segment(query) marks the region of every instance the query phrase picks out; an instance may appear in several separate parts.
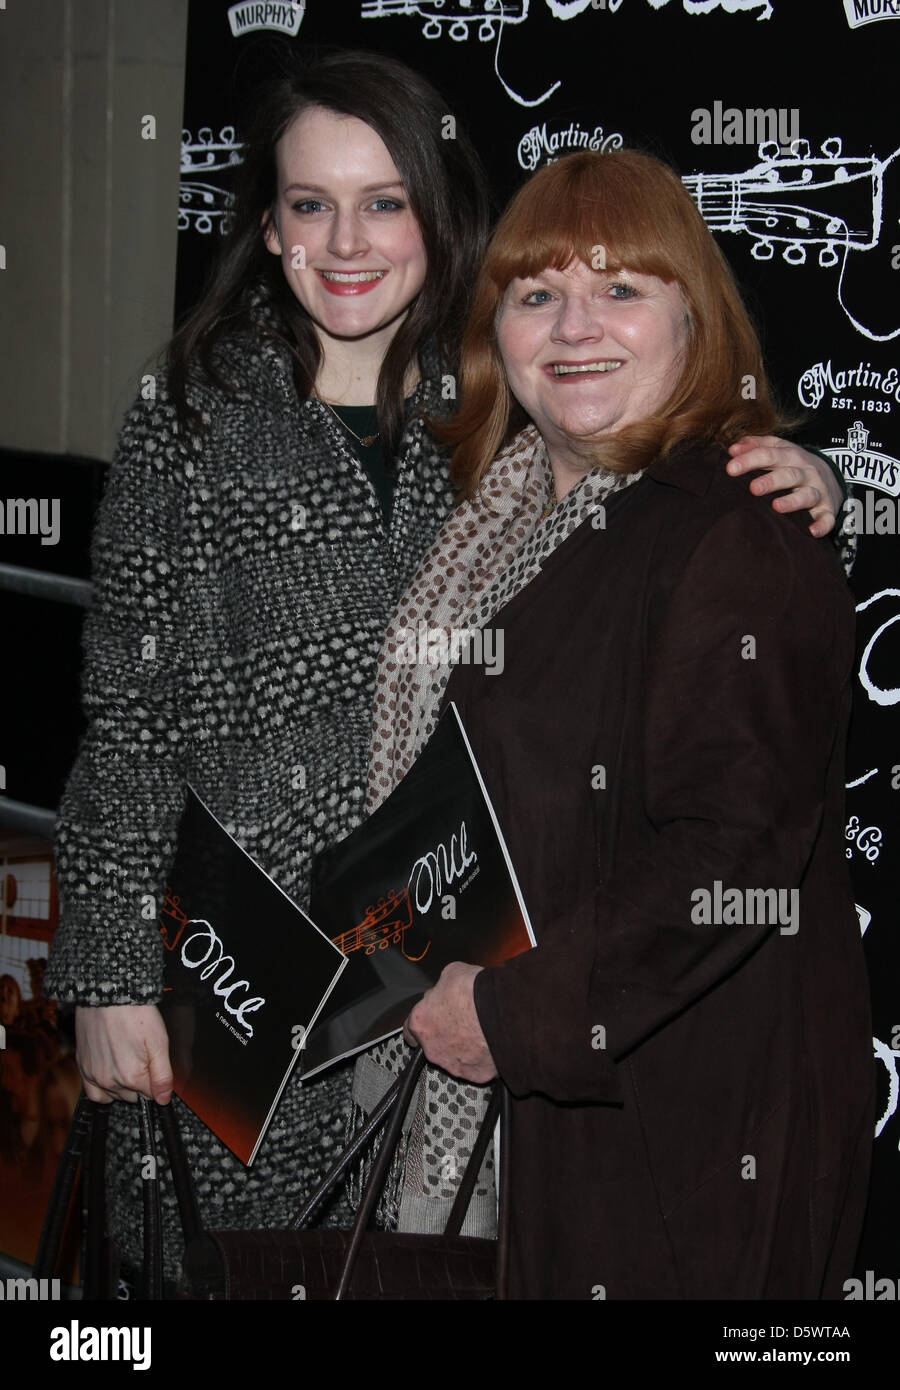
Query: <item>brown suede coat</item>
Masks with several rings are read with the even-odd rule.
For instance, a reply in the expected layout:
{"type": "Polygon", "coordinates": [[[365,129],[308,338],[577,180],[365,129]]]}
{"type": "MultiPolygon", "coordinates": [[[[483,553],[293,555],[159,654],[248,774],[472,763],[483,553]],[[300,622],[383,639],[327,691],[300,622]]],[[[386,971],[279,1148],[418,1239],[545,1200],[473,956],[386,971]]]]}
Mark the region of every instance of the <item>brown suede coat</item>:
{"type": "Polygon", "coordinates": [[[457,701],[509,843],[538,940],[537,948],[476,978],[475,1006],[500,1073],[512,1092],[509,1293],[518,1298],[839,1298],[851,1268],[864,1208],[873,1120],[874,1083],[867,983],[843,844],[843,763],[854,633],[853,606],[831,547],[808,536],[806,514],[785,519],[724,472],[721,450],[695,447],[653,466],[640,482],[607,502],[604,527],[583,523],[491,624],[504,630],[504,671],[499,675],[460,665],[446,694],[457,701]],[[700,920],[704,889],[715,911],[717,884],[733,905],[718,923],[700,920]],[[774,889],[764,910],[750,890],[774,889]]]}

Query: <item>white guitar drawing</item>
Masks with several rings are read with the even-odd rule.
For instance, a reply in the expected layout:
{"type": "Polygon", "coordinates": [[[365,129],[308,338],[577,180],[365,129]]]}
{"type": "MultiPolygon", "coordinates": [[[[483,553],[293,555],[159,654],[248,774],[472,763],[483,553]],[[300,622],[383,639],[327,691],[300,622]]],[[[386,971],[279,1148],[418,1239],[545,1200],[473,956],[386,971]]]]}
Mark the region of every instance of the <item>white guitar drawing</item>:
{"type": "MultiPolygon", "coordinates": [[[[793,141],[792,153],[782,154],[776,141],[764,143],[758,148],[759,163],[741,173],[685,175],[683,181],[711,230],[747,234],[752,240],[751,254],[758,260],[772,259],[778,247],[785,262],[796,267],[806,264],[809,252],[816,251],[819,268],[839,267],[836,299],[852,325],[873,342],[888,342],[900,336],[900,325],[871,327],[873,314],[896,315],[890,295],[876,296],[864,285],[867,325],[844,296],[852,276],[851,254],[880,251],[887,274],[896,275],[891,269],[891,237],[900,238],[900,223],[895,229],[886,216],[886,202],[893,216],[900,208],[894,183],[900,166],[900,147],[882,160],[876,156],[844,157],[840,136],[823,141],[820,155],[811,156],[807,140],[793,141]]],[[[224,127],[217,138],[209,127],[200,130],[195,142],[188,131],[182,133],[179,229],[210,233],[214,226],[225,232],[231,195],[215,183],[197,180],[197,173],[214,174],[242,161],[233,127],[224,127]]],[[[468,16],[469,22],[485,21],[488,6],[468,16]]],[[[412,0],[374,0],[377,5],[409,5],[412,0]]],[[[527,16],[527,0],[520,0],[520,18],[527,16]]]]}
{"type": "Polygon", "coordinates": [[[189,131],[183,129],[181,146],[178,229],[185,230],[191,227],[200,233],[209,234],[216,225],[222,234],[228,230],[227,220],[231,202],[230,194],[217,184],[197,180],[196,175],[199,171],[210,173],[219,172],[241,162],[241,143],[236,141],[234,127],[223,127],[217,139],[210,128],[201,128],[195,142],[189,131]]]}
{"type": "MultiPolygon", "coordinates": [[[[427,39],[440,39],[446,30],[452,40],[462,42],[468,39],[470,28],[474,29],[480,42],[496,41],[494,60],[495,74],[509,97],[521,106],[534,107],[546,101],[561,85],[559,79],[537,98],[525,98],[510,87],[499,72],[499,50],[502,32],[506,25],[520,25],[528,19],[530,0],[437,0],[362,0],[361,19],[378,19],[398,17],[415,17],[424,21],[422,35],[427,39]]],[[[721,7],[728,14],[757,12],[757,20],[767,20],[773,16],[773,0],[680,0],[685,13],[696,16],[707,15],[721,7]]],[[[625,0],[545,0],[546,8],[555,20],[569,21],[589,12],[604,12],[603,19],[618,12],[625,0]]],[[[678,0],[647,0],[653,11],[659,11],[678,0]]]]}
{"type": "Polygon", "coordinates": [[[873,342],[887,342],[900,335],[900,324],[880,332],[870,325],[878,312],[896,323],[897,310],[891,306],[889,295],[876,299],[868,289],[866,310],[851,309],[845,298],[851,254],[880,250],[887,273],[897,275],[891,268],[891,237],[900,238],[900,228],[886,224],[886,200],[894,217],[899,209],[894,183],[898,168],[899,148],[882,160],[874,156],[844,157],[840,137],[824,140],[820,154],[812,157],[807,140],[793,141],[791,154],[782,155],[775,141],[759,145],[759,163],[744,173],[686,175],[683,180],[711,230],[744,233],[753,239],[751,254],[760,261],[773,258],[777,246],[788,265],[805,265],[808,253],[815,250],[820,268],[838,267],[837,302],[855,328],[873,342]],[[869,326],[857,315],[865,311],[869,326]]]}
{"type": "Polygon", "coordinates": [[[379,19],[399,16],[418,17],[425,21],[421,34],[428,39],[439,39],[446,28],[452,41],[463,42],[468,38],[470,26],[477,26],[477,37],[482,42],[496,41],[493,70],[508,96],[523,107],[534,107],[546,101],[561,85],[559,79],[539,96],[532,99],[525,98],[510,87],[499,71],[499,54],[502,32],[505,26],[523,24],[528,18],[530,0],[482,0],[482,4],[474,4],[470,0],[402,0],[362,0],[361,13],[362,19],[379,19]]]}

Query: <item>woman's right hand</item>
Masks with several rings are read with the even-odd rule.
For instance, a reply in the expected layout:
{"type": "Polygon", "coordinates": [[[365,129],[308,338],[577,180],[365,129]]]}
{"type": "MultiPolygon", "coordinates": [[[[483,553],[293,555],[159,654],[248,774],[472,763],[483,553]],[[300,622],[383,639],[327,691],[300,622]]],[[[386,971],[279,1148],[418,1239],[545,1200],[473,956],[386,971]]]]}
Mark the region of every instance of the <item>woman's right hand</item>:
{"type": "Polygon", "coordinates": [[[93,1101],[108,1103],[114,1099],[136,1102],[138,1093],[165,1105],[171,1097],[173,1077],[169,1058],[168,1037],[163,1019],[155,1005],[117,1005],[104,1007],[77,1007],[75,1017],[76,1055],[87,1097],[93,1101]]]}

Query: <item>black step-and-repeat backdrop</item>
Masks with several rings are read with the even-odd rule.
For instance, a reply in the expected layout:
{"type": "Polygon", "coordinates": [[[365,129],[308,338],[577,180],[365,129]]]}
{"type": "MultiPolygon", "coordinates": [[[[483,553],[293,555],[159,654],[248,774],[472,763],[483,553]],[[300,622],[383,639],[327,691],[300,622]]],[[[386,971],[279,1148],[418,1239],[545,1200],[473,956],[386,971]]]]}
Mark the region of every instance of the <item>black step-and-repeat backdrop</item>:
{"type": "Polygon", "coordinates": [[[273,39],[298,45],[333,44],[388,52],[424,72],[438,87],[479,148],[500,207],[530,171],[572,149],[638,145],[666,158],[678,169],[729,259],[763,328],[767,358],[784,404],[809,413],[801,438],[827,449],[854,483],[853,521],[860,541],[852,583],[858,609],[859,646],[848,774],[846,846],[872,981],[878,1102],[872,1195],[858,1272],[896,1281],[900,1270],[900,1113],[900,934],[898,926],[900,807],[900,568],[897,563],[900,502],[900,123],[896,118],[900,4],[895,0],[476,0],[309,0],[304,4],[191,0],[182,161],[178,302],[182,310],[196,299],[227,218],[228,166],[240,159],[240,121],[248,90],[273,61],[273,39]]]}

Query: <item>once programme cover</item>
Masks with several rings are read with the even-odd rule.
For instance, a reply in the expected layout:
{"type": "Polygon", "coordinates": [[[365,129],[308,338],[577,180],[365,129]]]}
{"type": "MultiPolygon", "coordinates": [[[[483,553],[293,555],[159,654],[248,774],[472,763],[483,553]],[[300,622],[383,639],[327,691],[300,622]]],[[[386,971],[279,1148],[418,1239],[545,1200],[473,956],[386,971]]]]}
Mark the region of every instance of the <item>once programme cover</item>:
{"type": "Polygon", "coordinates": [[[175,1092],[246,1165],[251,1164],[313,1020],[347,962],[340,951],[241,848],[189,786],[187,802],[179,830],[178,847],[160,920],[165,948],[164,992],[160,1006],[169,1033],[175,1092]]]}
{"type": "Polygon", "coordinates": [[[488,967],[535,945],[530,923],[507,849],[455,704],[451,703],[412,768],[370,818],[316,862],[310,915],[347,956],[349,963],[311,1031],[300,1063],[303,1078],[399,1029],[415,1001],[436,982],[444,966],[458,960],[488,967]]]}

